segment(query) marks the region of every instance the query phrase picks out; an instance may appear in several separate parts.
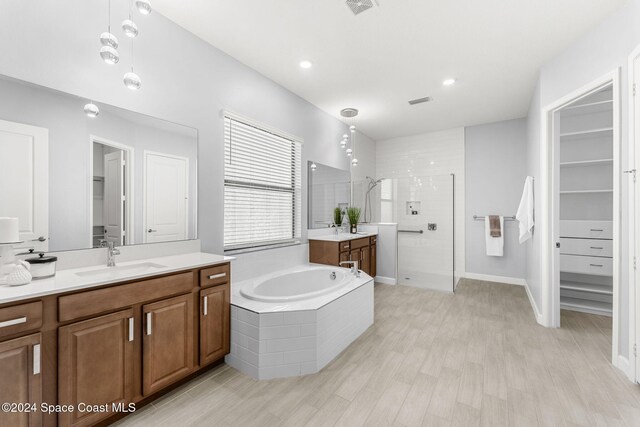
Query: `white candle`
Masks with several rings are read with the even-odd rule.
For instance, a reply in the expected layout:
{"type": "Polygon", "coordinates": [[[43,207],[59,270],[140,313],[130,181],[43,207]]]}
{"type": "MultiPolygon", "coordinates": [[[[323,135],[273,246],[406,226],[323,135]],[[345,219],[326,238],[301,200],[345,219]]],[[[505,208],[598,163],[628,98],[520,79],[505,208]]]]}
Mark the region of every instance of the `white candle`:
{"type": "Polygon", "coordinates": [[[0,217],[0,244],[5,243],[11,243],[19,241],[19,229],[18,218],[4,217],[0,217]]]}

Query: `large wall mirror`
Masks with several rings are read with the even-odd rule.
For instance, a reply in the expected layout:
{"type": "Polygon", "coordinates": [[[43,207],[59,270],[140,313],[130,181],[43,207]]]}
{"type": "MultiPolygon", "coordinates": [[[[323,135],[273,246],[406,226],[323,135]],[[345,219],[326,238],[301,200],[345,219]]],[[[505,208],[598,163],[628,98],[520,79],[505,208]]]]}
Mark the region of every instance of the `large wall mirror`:
{"type": "Polygon", "coordinates": [[[101,247],[111,240],[116,246],[193,239],[197,238],[197,167],[198,135],[195,129],[96,102],[100,114],[90,118],[83,109],[89,100],[10,78],[0,76],[0,202],[0,217],[18,217],[22,246],[40,251],[57,251],[101,247]]]}
{"type": "Polygon", "coordinates": [[[333,213],[335,208],[339,207],[344,210],[350,205],[351,197],[351,180],[349,171],[335,168],[315,162],[308,162],[308,227],[312,229],[321,228],[326,228],[333,224],[333,213]]]}

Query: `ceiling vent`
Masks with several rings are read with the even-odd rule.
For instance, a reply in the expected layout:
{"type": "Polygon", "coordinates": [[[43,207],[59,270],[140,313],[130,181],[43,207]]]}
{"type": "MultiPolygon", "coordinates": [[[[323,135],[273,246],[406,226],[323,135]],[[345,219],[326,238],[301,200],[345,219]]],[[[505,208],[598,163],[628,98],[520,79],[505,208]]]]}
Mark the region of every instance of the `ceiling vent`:
{"type": "Polygon", "coordinates": [[[369,9],[373,8],[373,4],[372,0],[346,0],[347,5],[355,15],[357,15],[369,9]]]}
{"type": "Polygon", "coordinates": [[[432,101],[432,98],[430,97],[422,97],[424,98],[420,98],[408,101],[408,102],[410,105],[414,105],[428,102],[432,101]]]}

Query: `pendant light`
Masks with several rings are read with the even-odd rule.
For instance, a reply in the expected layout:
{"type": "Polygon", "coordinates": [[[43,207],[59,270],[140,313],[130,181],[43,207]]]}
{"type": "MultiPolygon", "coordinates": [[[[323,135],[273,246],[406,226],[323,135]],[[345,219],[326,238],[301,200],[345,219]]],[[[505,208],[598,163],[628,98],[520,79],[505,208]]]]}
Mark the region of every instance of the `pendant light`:
{"type": "Polygon", "coordinates": [[[132,5],[131,0],[129,2],[129,18],[123,21],[121,25],[122,29],[126,36],[133,38],[137,37],[139,33],[137,26],[132,19],[131,12],[132,5]]]}
{"type": "MultiPolygon", "coordinates": [[[[343,142],[341,142],[341,147],[346,147],[348,142],[351,142],[351,146],[345,150],[348,157],[352,158],[351,163],[352,166],[358,166],[358,160],[355,155],[355,143],[356,127],[352,123],[349,127],[350,135],[343,135],[343,142]]],[[[340,111],[341,116],[344,117],[348,125],[349,122],[353,123],[354,118],[359,115],[359,110],[355,108],[345,108],[340,111]]]]}
{"type": "Polygon", "coordinates": [[[84,111],[87,116],[91,118],[96,118],[99,114],[99,107],[92,102],[88,102],[84,107],[84,111]]]}
{"type": "Polygon", "coordinates": [[[134,72],[134,43],[132,39],[131,44],[131,71],[126,73],[124,76],[123,81],[126,87],[132,90],[136,90],[140,89],[141,85],[141,80],[139,76],[134,72]]]}
{"type": "Polygon", "coordinates": [[[317,164],[316,166],[315,162],[312,162],[310,166],[310,168],[313,172],[314,171],[317,169],[317,164]]]}
{"type": "Polygon", "coordinates": [[[119,55],[117,49],[119,45],[117,37],[111,33],[110,21],[111,15],[111,0],[108,0],[108,32],[103,32],[100,36],[100,41],[102,46],[99,52],[101,57],[104,62],[110,65],[118,64],[119,60],[119,55]]]}
{"type": "Polygon", "coordinates": [[[355,139],[356,133],[356,127],[353,125],[350,126],[351,138],[351,143],[353,159],[351,161],[351,165],[355,167],[356,166],[358,165],[358,160],[355,155],[355,147],[356,137],[355,139]]]}
{"type": "Polygon", "coordinates": [[[135,4],[140,14],[144,15],[148,15],[151,13],[152,9],[150,2],[147,0],[137,0],[135,4]]]}

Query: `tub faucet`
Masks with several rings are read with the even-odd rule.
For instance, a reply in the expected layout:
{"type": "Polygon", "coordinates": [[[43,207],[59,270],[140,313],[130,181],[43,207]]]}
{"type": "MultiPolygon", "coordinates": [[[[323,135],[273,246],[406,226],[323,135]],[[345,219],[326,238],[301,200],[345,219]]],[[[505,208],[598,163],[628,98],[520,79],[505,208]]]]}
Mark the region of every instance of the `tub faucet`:
{"type": "Polygon", "coordinates": [[[120,255],[120,250],[114,247],[114,242],[110,241],[108,242],[107,243],[107,267],[115,267],[115,257],[116,255],[120,255]]]}
{"type": "Polygon", "coordinates": [[[358,268],[358,261],[344,261],[340,262],[340,265],[350,265],[352,266],[350,270],[353,275],[358,278],[360,277],[360,272],[358,268]]]}

